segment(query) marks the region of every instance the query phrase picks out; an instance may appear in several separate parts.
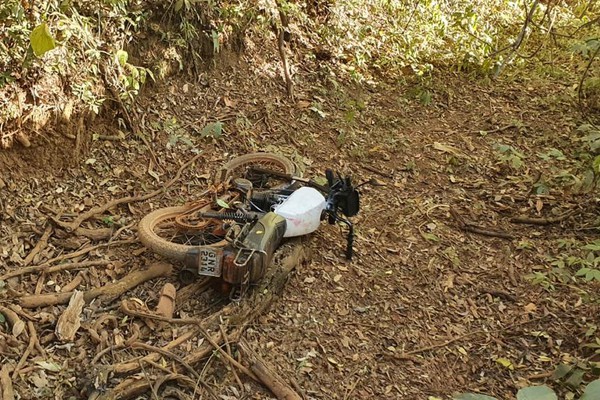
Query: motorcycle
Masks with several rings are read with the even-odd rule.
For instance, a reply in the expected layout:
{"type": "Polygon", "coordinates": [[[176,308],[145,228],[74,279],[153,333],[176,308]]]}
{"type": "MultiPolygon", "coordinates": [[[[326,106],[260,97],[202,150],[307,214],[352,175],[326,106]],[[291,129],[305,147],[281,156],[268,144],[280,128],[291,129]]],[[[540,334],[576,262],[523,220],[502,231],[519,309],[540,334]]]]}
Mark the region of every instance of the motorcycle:
{"type": "Polygon", "coordinates": [[[223,166],[216,174],[212,186],[196,201],[182,206],[161,208],[146,215],[139,223],[138,230],[141,242],[152,251],[166,258],[183,264],[179,278],[187,282],[202,276],[217,278],[234,286],[238,298],[243,294],[249,285],[258,282],[265,274],[275,251],[284,238],[306,235],[318,229],[322,220],[327,219],[330,224],[342,223],[347,226],[346,258],[351,259],[353,254],[354,228],[349,218],[356,215],[359,210],[359,193],[350,178],[337,175],[331,170],[326,171],[326,185],[321,185],[313,180],[301,177],[294,164],[285,157],[268,153],[255,153],[235,158],[223,166]]]}

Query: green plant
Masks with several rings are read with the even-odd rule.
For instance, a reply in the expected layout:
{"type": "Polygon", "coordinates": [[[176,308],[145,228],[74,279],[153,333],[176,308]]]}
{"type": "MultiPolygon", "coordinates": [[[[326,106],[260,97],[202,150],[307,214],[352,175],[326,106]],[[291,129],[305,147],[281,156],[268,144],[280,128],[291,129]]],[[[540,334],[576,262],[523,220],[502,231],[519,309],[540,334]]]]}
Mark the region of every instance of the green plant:
{"type": "MultiPolygon", "coordinates": [[[[558,400],[557,394],[549,387],[545,385],[541,385],[537,386],[531,386],[522,388],[518,391],[516,396],[517,400],[558,400]]],[[[595,400],[600,398],[600,378],[589,383],[585,388],[579,400],[595,400]]],[[[453,400],[498,400],[494,397],[481,394],[469,393],[462,393],[453,396],[453,400]]]]}
{"type": "Polygon", "coordinates": [[[140,87],[146,82],[147,76],[154,80],[154,76],[150,70],[144,67],[134,66],[128,62],[128,53],[121,49],[116,52],[115,57],[118,73],[118,78],[121,85],[120,96],[126,100],[133,100],[139,93],[140,87]]]}
{"type": "Polygon", "coordinates": [[[494,147],[497,152],[497,158],[499,162],[504,163],[515,169],[520,169],[523,165],[523,160],[525,157],[522,153],[518,151],[513,147],[509,145],[498,144],[494,147]]]}

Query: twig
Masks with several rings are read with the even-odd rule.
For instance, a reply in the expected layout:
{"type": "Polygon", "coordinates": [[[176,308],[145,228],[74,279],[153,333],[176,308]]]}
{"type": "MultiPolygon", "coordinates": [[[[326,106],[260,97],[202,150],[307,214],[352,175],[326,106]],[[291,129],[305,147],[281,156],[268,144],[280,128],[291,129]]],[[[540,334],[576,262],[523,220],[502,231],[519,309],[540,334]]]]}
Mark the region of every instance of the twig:
{"type": "Polygon", "coordinates": [[[199,330],[212,347],[216,350],[224,357],[233,365],[249,377],[258,382],[262,381],[250,370],[231,357],[227,352],[223,350],[221,346],[215,342],[205,329],[200,325],[198,325],[199,330]]]}
{"type": "Polygon", "coordinates": [[[355,389],[357,385],[361,379],[361,377],[359,376],[352,385],[344,396],[343,400],[346,400],[350,398],[350,396],[355,389]]]}
{"type": "Polygon", "coordinates": [[[294,98],[293,82],[291,78],[290,73],[288,61],[285,52],[285,45],[284,41],[285,37],[285,30],[288,26],[288,17],[286,13],[282,8],[280,1],[276,1],[277,8],[279,13],[281,23],[281,27],[276,30],[278,42],[278,49],[281,60],[282,61],[284,76],[286,84],[286,91],[289,97],[292,99],[294,98]]]}
{"type": "Polygon", "coordinates": [[[164,192],[177,181],[178,181],[184,169],[195,162],[203,154],[198,154],[189,161],[181,166],[174,177],[169,181],[157,189],[152,192],[142,196],[129,196],[111,201],[101,206],[95,207],[80,215],[76,219],[70,223],[66,223],[55,218],[52,219],[60,226],[70,232],[74,231],[79,227],[81,223],[97,214],[101,214],[109,209],[122,204],[127,203],[144,201],[156,196],[164,192]]]}
{"type": "Polygon", "coordinates": [[[511,240],[514,239],[512,235],[508,233],[500,231],[482,227],[466,221],[453,208],[450,208],[449,211],[452,216],[458,224],[460,229],[469,232],[479,234],[486,236],[495,237],[511,240]]]}
{"type": "Polygon", "coordinates": [[[43,272],[48,273],[81,268],[86,268],[94,266],[98,266],[107,265],[113,262],[109,260],[94,260],[90,261],[87,261],[75,263],[68,263],[51,266],[47,264],[38,265],[19,269],[14,271],[9,272],[4,275],[0,276],[0,280],[4,280],[13,277],[37,272],[39,273],[43,272]]]}
{"type": "Polygon", "coordinates": [[[455,342],[463,340],[473,336],[484,334],[490,334],[496,332],[503,332],[510,329],[520,326],[539,321],[548,317],[548,315],[538,317],[530,320],[512,324],[495,330],[492,332],[484,330],[480,330],[469,332],[465,334],[445,341],[441,343],[436,344],[419,348],[411,351],[398,354],[394,355],[394,358],[401,359],[411,359],[414,355],[444,347],[445,347],[455,342]]]}
{"type": "Polygon", "coordinates": [[[369,165],[361,165],[362,167],[363,168],[380,176],[390,179],[394,178],[393,177],[391,174],[387,173],[369,165]]]}
{"type": "Polygon", "coordinates": [[[544,379],[552,377],[554,374],[554,372],[543,372],[545,373],[541,373],[533,374],[525,376],[525,379],[530,380],[544,379]]]}
{"type": "Polygon", "coordinates": [[[9,278],[22,275],[31,272],[45,271],[51,264],[56,262],[81,256],[99,248],[118,245],[135,243],[139,240],[135,239],[129,239],[125,240],[117,241],[110,243],[104,243],[82,249],[72,253],[67,253],[49,260],[44,263],[37,266],[33,266],[25,268],[21,268],[7,273],[1,276],[0,275],[0,280],[5,280],[9,278]]]}
{"type": "Polygon", "coordinates": [[[205,381],[200,379],[199,373],[182,358],[175,354],[167,350],[140,342],[136,342],[131,345],[131,347],[144,349],[153,352],[158,353],[162,355],[172,359],[176,361],[181,365],[195,378],[197,382],[201,383],[213,398],[217,399],[218,397],[212,388],[205,381]]]}
{"type": "Polygon", "coordinates": [[[160,354],[176,361],[184,367],[194,378],[198,378],[199,374],[195,370],[195,369],[188,364],[184,359],[173,353],[167,350],[141,342],[135,342],[131,344],[131,348],[139,348],[160,354]]]}
{"type": "Polygon", "coordinates": [[[53,228],[51,224],[48,224],[46,227],[44,232],[42,236],[30,253],[27,256],[23,262],[23,266],[28,266],[33,260],[35,256],[47,246],[49,238],[52,234],[53,228]]]}
{"type": "Polygon", "coordinates": [[[516,302],[516,299],[517,300],[515,296],[509,293],[504,291],[485,288],[481,288],[480,291],[484,294],[488,294],[494,297],[499,297],[511,302],[516,302]]]}
{"type": "Polygon", "coordinates": [[[576,214],[579,210],[572,210],[559,216],[555,217],[540,218],[532,217],[522,216],[511,218],[510,222],[516,223],[536,225],[548,225],[562,222],[572,216],[576,214]]]}
{"type": "MultiPolygon", "coordinates": [[[[219,329],[225,345],[228,354],[233,358],[232,354],[231,347],[227,338],[227,335],[223,324],[219,324],[219,329]]],[[[240,388],[241,391],[244,391],[244,387],[235,369],[231,365],[231,370],[237,383],[240,388]]]]}
{"type": "Polygon", "coordinates": [[[29,343],[25,351],[21,357],[14,370],[12,376],[12,380],[14,381],[18,375],[21,368],[25,363],[31,352],[36,345],[37,340],[38,342],[35,326],[32,321],[28,321],[27,324],[30,338],[29,343]]]}
{"type": "Polygon", "coordinates": [[[140,368],[145,379],[147,383],[151,390],[152,396],[154,399],[155,400],[160,400],[158,396],[157,390],[156,390],[154,385],[152,385],[148,376],[145,369],[140,361],[138,361],[140,368]]]}
{"type": "Polygon", "coordinates": [[[583,86],[584,82],[587,77],[588,74],[595,59],[600,52],[600,46],[598,46],[591,57],[580,79],[578,87],[578,103],[581,109],[583,109],[583,86]]]}
{"type": "MultiPolygon", "coordinates": [[[[163,346],[162,348],[166,350],[174,348],[196,337],[201,331],[197,328],[186,332],[177,338],[163,346]]],[[[132,373],[138,369],[137,362],[130,360],[128,361],[113,365],[112,368],[115,374],[132,373]]],[[[158,359],[160,353],[151,353],[141,359],[145,361],[154,361],[158,359]]],[[[217,313],[212,315],[205,320],[206,323],[217,320],[221,313],[217,313]]],[[[186,361],[189,365],[194,363],[189,361],[189,356],[187,356],[186,361]]]]}
{"type": "Polygon", "coordinates": [[[503,61],[496,71],[494,75],[496,77],[498,77],[506,65],[511,62],[517,52],[521,46],[526,36],[528,27],[532,20],[535,11],[538,5],[539,0],[535,0],[530,10],[528,11],[525,4],[525,10],[526,14],[525,21],[519,34],[516,40],[509,48],[513,49],[503,61]]]}
{"type": "Polygon", "coordinates": [[[495,133],[500,132],[513,128],[518,128],[518,125],[514,124],[509,124],[504,126],[489,130],[475,130],[468,132],[471,133],[477,133],[484,132],[487,134],[495,133]]]}

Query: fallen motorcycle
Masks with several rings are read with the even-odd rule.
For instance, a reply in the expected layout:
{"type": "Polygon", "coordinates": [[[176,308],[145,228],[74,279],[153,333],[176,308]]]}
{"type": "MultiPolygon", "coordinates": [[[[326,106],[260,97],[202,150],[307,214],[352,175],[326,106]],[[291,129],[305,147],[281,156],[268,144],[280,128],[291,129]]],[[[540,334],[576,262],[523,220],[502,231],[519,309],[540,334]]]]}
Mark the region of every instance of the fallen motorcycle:
{"type": "Polygon", "coordinates": [[[216,175],[212,187],[204,193],[198,201],[181,206],[158,209],[145,216],[140,222],[138,230],[141,242],[152,251],[174,261],[181,262],[184,266],[180,274],[182,280],[187,281],[202,276],[215,277],[235,286],[238,296],[243,293],[249,284],[259,282],[270,264],[274,252],[284,238],[305,235],[317,230],[321,221],[326,218],[330,224],[343,223],[348,228],[346,251],[346,258],[352,258],[354,233],[352,224],[347,218],[356,215],[359,210],[359,194],[350,177],[337,176],[330,170],[326,171],[326,185],[321,185],[312,180],[300,177],[293,163],[281,156],[267,153],[255,153],[236,158],[223,166],[216,175]]]}

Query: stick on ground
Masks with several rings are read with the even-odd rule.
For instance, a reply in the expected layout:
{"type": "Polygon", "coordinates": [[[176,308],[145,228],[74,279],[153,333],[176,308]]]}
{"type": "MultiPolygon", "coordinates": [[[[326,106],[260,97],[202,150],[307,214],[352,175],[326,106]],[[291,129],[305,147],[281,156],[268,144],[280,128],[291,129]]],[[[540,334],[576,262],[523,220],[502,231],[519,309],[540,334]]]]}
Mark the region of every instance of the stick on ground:
{"type": "MultiPolygon", "coordinates": [[[[135,271],[127,275],[115,283],[96,288],[90,289],[84,293],[84,299],[87,304],[93,299],[98,297],[109,298],[115,298],[121,296],[122,294],[146,281],[163,276],[168,276],[172,271],[172,265],[165,263],[154,263],[148,269],[135,271]]],[[[73,292],[67,292],[63,293],[58,293],[24,296],[19,298],[19,304],[24,308],[31,308],[42,307],[51,305],[66,304],[72,296],[73,292]]]]}

